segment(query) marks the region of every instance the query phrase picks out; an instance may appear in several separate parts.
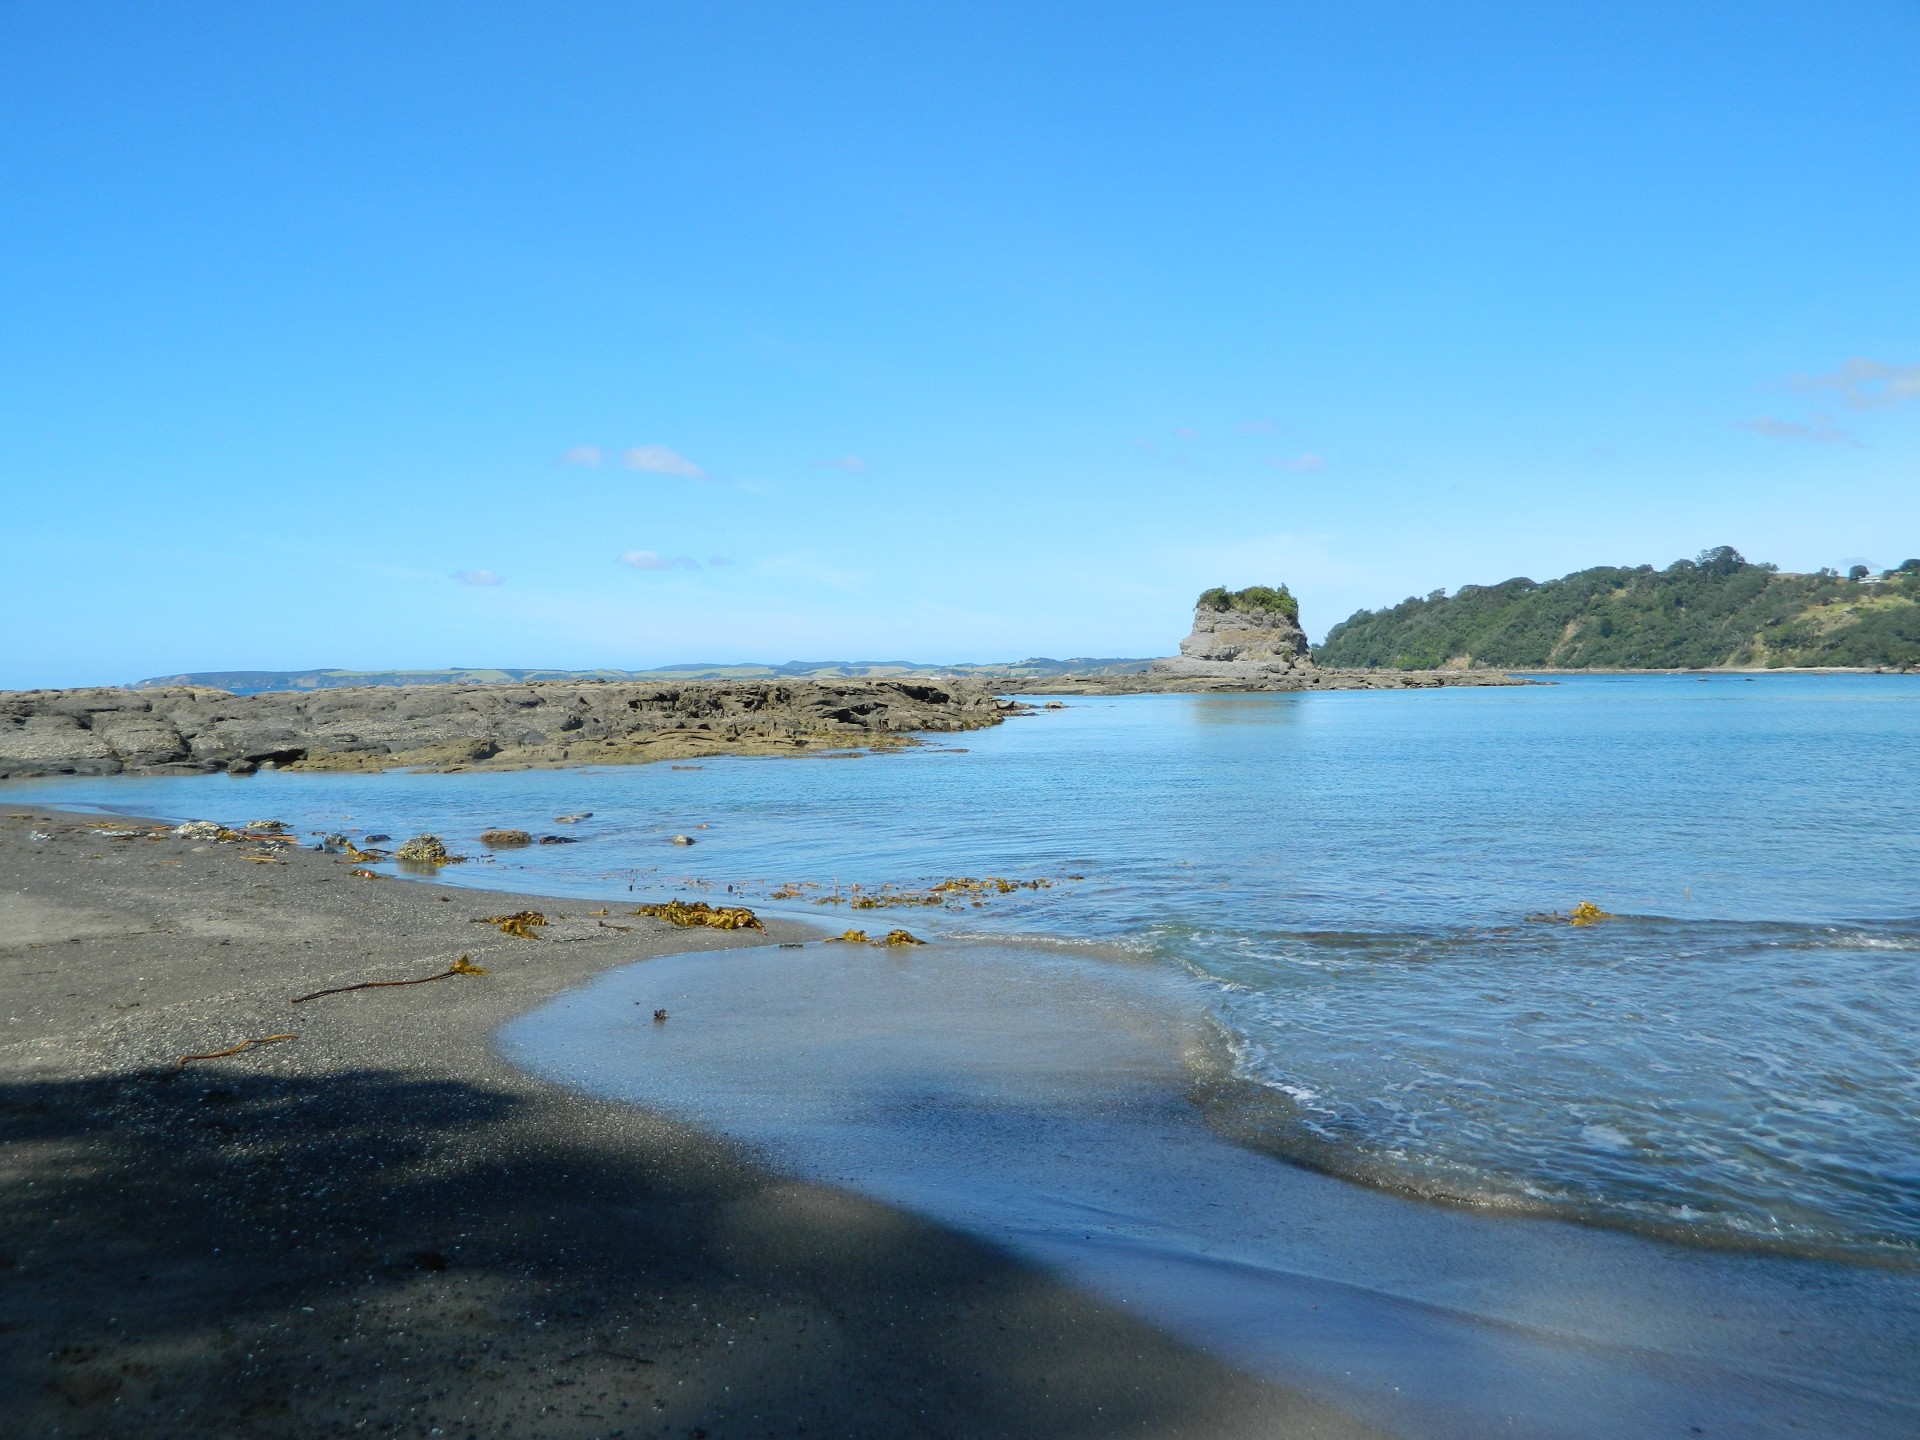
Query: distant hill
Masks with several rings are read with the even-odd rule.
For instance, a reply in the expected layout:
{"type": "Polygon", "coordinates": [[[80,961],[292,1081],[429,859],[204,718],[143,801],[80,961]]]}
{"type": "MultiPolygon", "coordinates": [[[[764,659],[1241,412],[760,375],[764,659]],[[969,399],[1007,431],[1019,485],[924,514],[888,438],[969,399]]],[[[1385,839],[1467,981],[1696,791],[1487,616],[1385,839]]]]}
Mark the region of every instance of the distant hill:
{"type": "Polygon", "coordinates": [[[1444,667],[1681,669],[1727,667],[1920,666],[1920,559],[1875,576],[1858,566],[1846,577],[1829,570],[1809,575],[1780,573],[1774,565],[1751,563],[1728,546],[1665,567],[1599,567],[1540,583],[1521,577],[1490,586],[1466,585],[1449,597],[1443,590],[1381,611],[1362,610],[1331,629],[1313,656],[1321,666],[1420,669],[1444,667]]]}
{"type": "Polygon", "coordinates": [[[338,669],[196,672],[139,680],[130,686],[136,689],[187,686],[211,687],[241,694],[359,687],[441,684],[504,684],[546,681],[615,681],[800,679],[804,680],[881,679],[914,676],[1000,680],[1051,679],[1067,675],[1140,673],[1151,663],[1148,659],[1086,657],[1063,660],[1038,657],[1004,664],[962,664],[943,666],[904,661],[870,662],[790,662],[779,665],[745,664],[688,664],[641,671],[516,668],[455,668],[424,670],[358,670],[338,669]]]}

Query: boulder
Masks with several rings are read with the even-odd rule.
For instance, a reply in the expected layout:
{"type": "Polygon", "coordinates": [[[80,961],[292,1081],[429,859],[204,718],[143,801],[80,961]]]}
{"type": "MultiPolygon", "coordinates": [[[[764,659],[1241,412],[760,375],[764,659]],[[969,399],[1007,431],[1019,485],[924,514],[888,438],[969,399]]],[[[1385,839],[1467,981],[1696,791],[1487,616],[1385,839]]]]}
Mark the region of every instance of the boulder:
{"type": "Polygon", "coordinates": [[[395,852],[397,859],[417,865],[442,865],[455,862],[462,857],[456,857],[449,854],[440,838],[431,834],[422,834],[409,840],[395,852]]]}

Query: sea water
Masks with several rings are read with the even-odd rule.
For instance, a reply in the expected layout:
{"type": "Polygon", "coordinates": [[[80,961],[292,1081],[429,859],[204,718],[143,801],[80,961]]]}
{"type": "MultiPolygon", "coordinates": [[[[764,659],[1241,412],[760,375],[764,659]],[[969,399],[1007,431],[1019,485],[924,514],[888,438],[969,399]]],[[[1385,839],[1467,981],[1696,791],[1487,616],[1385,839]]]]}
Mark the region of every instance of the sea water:
{"type": "Polygon", "coordinates": [[[1205,1037],[1186,1047],[1196,1110],[1242,1150],[1456,1206],[1555,1216],[1701,1245],[1826,1256],[1904,1269],[1920,1256],[1920,676],[1575,677],[1541,687],[1288,695],[1092,697],[903,753],[490,774],[125,778],[9,783],[0,796],[225,822],[279,817],[305,832],[436,833],[476,860],[440,872],[438,882],[607,899],[698,897],[921,938],[998,957],[1072,954],[1089,967],[1174,976],[1205,1037]],[[928,908],[853,909],[877,891],[983,875],[1051,883],[928,908]],[[498,825],[578,840],[486,856],[477,835],[498,825]],[[1553,919],[1583,901],[1613,917],[1587,927],[1553,919]]]}

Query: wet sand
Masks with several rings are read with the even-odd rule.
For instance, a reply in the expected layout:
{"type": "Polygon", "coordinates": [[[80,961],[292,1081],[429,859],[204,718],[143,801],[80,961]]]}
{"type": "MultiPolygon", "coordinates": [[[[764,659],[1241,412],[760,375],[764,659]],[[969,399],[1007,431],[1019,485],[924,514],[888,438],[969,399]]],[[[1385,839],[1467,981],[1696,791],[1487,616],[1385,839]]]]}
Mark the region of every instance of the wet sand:
{"type": "Polygon", "coordinates": [[[350,863],[310,851],[104,834],[117,824],[0,805],[0,1434],[29,1436],[761,1436],[1356,1436],[1376,1432],[1287,1386],[1256,1380],[990,1246],[878,1203],[776,1175],[692,1128],[532,1078],[494,1054],[500,1024],[610,968],[672,953],[804,940],[811,933],[772,921],[767,932],[684,931],[600,905],[353,877],[350,863]],[[287,1002],[329,986],[436,974],[463,952],[489,973],[287,1002]],[[517,940],[471,919],[529,907],[550,915],[541,940],[517,940]],[[174,1058],[286,1032],[298,1037],[174,1070],[174,1058]]]}

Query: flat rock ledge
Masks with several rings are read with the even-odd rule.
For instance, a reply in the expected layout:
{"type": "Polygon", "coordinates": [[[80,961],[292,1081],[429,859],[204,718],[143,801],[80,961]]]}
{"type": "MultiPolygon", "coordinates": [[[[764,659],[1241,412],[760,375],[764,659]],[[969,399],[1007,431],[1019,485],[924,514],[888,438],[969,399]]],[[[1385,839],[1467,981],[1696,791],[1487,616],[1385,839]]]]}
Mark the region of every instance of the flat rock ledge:
{"type": "Polygon", "coordinates": [[[915,732],[959,732],[993,725],[1020,708],[979,686],[901,681],[562,683],[364,688],[246,695],[195,687],[136,690],[109,688],[0,692],[0,779],[56,775],[251,773],[262,766],[340,771],[552,768],[740,754],[782,754],[837,747],[873,749],[915,744],[915,732]]]}

